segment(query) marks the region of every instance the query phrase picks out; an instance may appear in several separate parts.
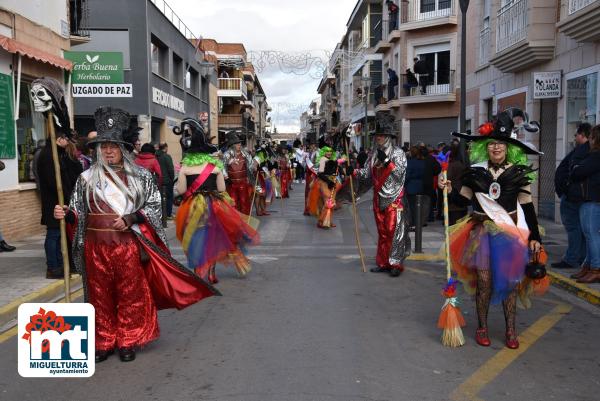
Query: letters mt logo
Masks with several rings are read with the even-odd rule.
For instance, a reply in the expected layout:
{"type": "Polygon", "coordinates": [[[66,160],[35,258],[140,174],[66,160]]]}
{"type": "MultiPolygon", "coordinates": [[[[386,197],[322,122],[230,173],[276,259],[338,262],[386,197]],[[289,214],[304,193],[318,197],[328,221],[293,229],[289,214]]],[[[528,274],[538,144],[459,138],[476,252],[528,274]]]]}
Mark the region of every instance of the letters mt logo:
{"type": "Polygon", "coordinates": [[[18,322],[19,336],[19,373],[24,377],[88,377],[93,374],[95,353],[94,346],[95,338],[94,309],[91,304],[22,304],[19,308],[19,318],[18,322]]]}

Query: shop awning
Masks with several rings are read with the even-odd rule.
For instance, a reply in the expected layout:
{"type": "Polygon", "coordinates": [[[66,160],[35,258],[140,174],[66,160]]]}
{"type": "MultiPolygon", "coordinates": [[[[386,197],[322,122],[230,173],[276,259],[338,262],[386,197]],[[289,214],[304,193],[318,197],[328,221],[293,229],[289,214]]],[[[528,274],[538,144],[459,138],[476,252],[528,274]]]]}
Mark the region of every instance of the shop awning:
{"type": "Polygon", "coordinates": [[[72,70],[73,64],[72,62],[63,58],[25,44],[16,40],[0,35],[0,47],[10,53],[19,54],[38,61],[50,64],[56,67],[66,70],[72,70]]]}

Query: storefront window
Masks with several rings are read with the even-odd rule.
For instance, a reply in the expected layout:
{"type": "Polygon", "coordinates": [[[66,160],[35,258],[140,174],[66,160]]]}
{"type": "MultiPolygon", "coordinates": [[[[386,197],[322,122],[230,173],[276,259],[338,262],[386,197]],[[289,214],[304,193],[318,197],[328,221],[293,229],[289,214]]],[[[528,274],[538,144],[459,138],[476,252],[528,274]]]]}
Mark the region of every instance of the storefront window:
{"type": "Polygon", "coordinates": [[[17,121],[17,149],[19,182],[30,182],[35,181],[34,173],[32,168],[33,156],[37,146],[43,145],[46,135],[46,129],[43,114],[34,112],[30,94],[31,85],[22,81],[19,100],[19,118],[17,121]]]}
{"type": "Polygon", "coordinates": [[[592,126],[596,124],[597,118],[597,73],[594,73],[567,80],[567,127],[565,135],[567,143],[567,151],[569,151],[574,147],[573,136],[579,123],[586,122],[590,123],[592,126]]]}

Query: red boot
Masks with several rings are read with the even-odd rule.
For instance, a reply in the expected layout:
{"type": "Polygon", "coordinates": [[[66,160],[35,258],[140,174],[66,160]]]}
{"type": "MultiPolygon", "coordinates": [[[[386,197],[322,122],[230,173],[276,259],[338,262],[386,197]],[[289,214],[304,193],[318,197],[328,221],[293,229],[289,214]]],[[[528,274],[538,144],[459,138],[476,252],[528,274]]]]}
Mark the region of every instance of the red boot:
{"type": "Polygon", "coordinates": [[[514,330],[509,328],[506,332],[506,339],[505,343],[507,348],[511,349],[515,349],[519,348],[519,342],[516,334],[514,330]]]}
{"type": "Polygon", "coordinates": [[[475,338],[478,345],[486,347],[491,345],[491,342],[488,335],[488,331],[487,327],[485,328],[478,328],[476,331],[476,336],[475,338]]]}
{"type": "Polygon", "coordinates": [[[208,279],[209,283],[214,284],[218,283],[219,281],[216,275],[216,265],[213,265],[209,270],[208,279]]]}

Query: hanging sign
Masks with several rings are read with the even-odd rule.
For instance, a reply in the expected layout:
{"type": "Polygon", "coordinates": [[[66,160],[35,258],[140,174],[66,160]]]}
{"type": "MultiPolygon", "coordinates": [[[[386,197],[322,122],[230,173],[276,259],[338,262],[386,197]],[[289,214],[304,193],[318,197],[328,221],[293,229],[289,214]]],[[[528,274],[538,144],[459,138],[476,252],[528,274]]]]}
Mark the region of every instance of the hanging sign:
{"type": "Polygon", "coordinates": [[[561,98],[561,83],[562,75],[561,71],[556,71],[552,72],[533,72],[534,88],[534,99],[540,99],[561,98]]]}

